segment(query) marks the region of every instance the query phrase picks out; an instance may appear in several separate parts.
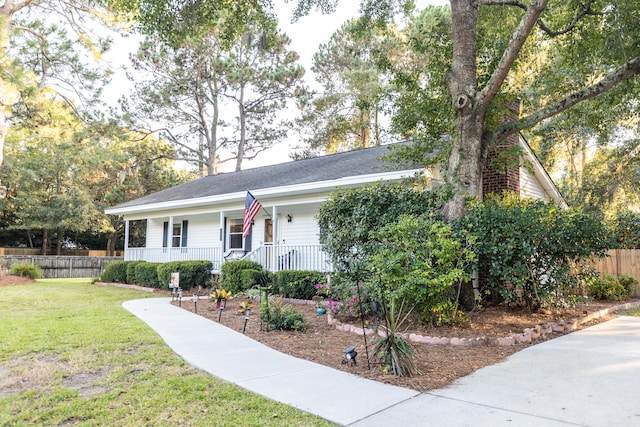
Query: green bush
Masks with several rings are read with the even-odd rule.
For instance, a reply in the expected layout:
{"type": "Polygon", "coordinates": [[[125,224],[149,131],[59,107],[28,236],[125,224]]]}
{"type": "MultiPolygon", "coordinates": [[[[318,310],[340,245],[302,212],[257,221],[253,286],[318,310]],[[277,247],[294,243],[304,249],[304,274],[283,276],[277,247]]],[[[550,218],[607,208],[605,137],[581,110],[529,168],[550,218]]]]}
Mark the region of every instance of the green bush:
{"type": "Polygon", "coordinates": [[[589,293],[594,299],[603,300],[612,300],[617,301],[622,300],[628,297],[628,292],[616,277],[611,275],[605,275],[591,281],[587,286],[589,293]]]}
{"type": "Polygon", "coordinates": [[[142,286],[157,288],[161,288],[158,278],[158,268],[160,263],[139,262],[135,264],[135,283],[136,283],[142,286]]]}
{"type": "Polygon", "coordinates": [[[241,292],[243,289],[243,279],[241,273],[244,270],[253,270],[262,271],[262,267],[260,263],[248,260],[234,260],[226,262],[222,265],[219,286],[223,289],[231,291],[233,294],[241,292]]]}
{"type": "Polygon", "coordinates": [[[274,292],[283,297],[310,300],[317,292],[315,285],[318,283],[326,283],[326,277],[324,273],[316,271],[305,271],[283,270],[276,273],[274,279],[274,292]]]}
{"type": "Polygon", "coordinates": [[[145,262],[143,261],[128,261],[126,262],[125,271],[126,283],[129,284],[133,284],[138,282],[136,282],[135,271],[135,267],[138,263],[145,262]]]}
{"type": "Polygon", "coordinates": [[[632,276],[626,275],[619,275],[618,280],[622,286],[623,286],[627,293],[627,297],[632,295],[635,289],[636,285],[638,285],[639,281],[632,276]]]}
{"type": "Polygon", "coordinates": [[[180,288],[187,290],[198,286],[209,287],[211,280],[211,271],[213,266],[211,261],[197,260],[195,261],[175,261],[161,264],[158,268],[158,278],[161,288],[168,287],[171,279],[171,273],[176,272],[180,273],[180,288]]]}
{"type": "Polygon", "coordinates": [[[278,299],[268,306],[266,310],[261,311],[261,320],[269,325],[271,329],[284,330],[305,331],[305,320],[303,315],[297,311],[292,306],[283,303],[278,299]]]}
{"type": "MultiPolygon", "coordinates": [[[[386,225],[395,222],[403,214],[414,216],[430,212],[439,212],[449,195],[444,191],[417,191],[408,185],[378,183],[351,189],[342,189],[330,193],[328,200],[321,205],[318,215],[318,222],[320,230],[319,238],[325,250],[330,256],[336,271],[350,271],[354,262],[358,262],[367,257],[371,250],[375,250],[372,235],[386,225]]],[[[361,278],[352,277],[355,281],[361,278]]]]}
{"type": "Polygon", "coordinates": [[[590,258],[604,256],[612,243],[603,224],[595,219],[576,209],[566,209],[534,199],[521,199],[516,195],[506,194],[501,197],[490,197],[483,202],[470,207],[466,216],[460,223],[461,227],[477,237],[478,270],[486,280],[481,289],[482,295],[488,295],[497,303],[502,299],[525,306],[534,312],[544,305],[553,304],[555,299],[563,297],[573,289],[578,288],[582,280],[590,274],[590,258]]]}
{"type": "Polygon", "coordinates": [[[115,283],[127,283],[127,276],[126,274],[127,266],[129,262],[125,261],[112,261],[106,265],[104,271],[100,274],[100,279],[102,282],[115,283]]]}
{"type": "Polygon", "coordinates": [[[241,277],[242,287],[241,291],[243,292],[250,289],[264,286],[268,286],[271,282],[272,273],[268,271],[264,270],[263,271],[252,269],[247,269],[245,270],[241,270],[240,275],[241,277]]]}
{"type": "Polygon", "coordinates": [[[40,267],[34,264],[28,263],[15,263],[10,266],[9,273],[11,275],[21,276],[24,277],[28,277],[32,279],[37,279],[42,277],[42,273],[40,267]]]}

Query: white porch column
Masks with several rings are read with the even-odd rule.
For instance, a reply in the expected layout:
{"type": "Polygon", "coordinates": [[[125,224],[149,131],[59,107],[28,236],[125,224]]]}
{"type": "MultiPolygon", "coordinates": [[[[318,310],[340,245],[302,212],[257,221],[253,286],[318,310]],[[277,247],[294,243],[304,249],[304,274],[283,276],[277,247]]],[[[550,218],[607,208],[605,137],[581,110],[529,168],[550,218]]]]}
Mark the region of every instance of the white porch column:
{"type": "Polygon", "coordinates": [[[279,223],[277,213],[277,206],[274,205],[272,208],[272,224],[273,244],[271,256],[272,257],[271,264],[271,271],[275,272],[277,268],[277,261],[278,247],[280,243],[280,238],[279,223]]]}
{"type": "Polygon", "coordinates": [[[225,248],[224,239],[224,228],[225,224],[224,222],[225,216],[225,212],[221,210],[220,214],[219,223],[219,232],[220,250],[219,261],[218,259],[220,270],[224,260],[224,252],[225,248]]]}
{"type": "Polygon", "coordinates": [[[168,238],[167,245],[168,249],[173,247],[173,216],[169,216],[168,225],[167,240],[168,238]]]}
{"type": "Polygon", "coordinates": [[[129,228],[130,224],[129,220],[125,220],[124,243],[124,260],[128,259],[127,255],[129,244],[129,228]]]}

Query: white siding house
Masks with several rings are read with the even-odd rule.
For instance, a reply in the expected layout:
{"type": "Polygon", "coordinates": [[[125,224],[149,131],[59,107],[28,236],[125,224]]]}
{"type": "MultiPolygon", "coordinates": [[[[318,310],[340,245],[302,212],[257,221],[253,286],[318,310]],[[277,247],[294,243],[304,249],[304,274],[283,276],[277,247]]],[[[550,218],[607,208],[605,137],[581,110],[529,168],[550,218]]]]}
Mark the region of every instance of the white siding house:
{"type": "MultiPolygon", "coordinates": [[[[319,242],[319,228],[316,217],[322,203],[326,201],[330,192],[339,188],[351,188],[379,181],[394,182],[426,172],[418,167],[401,167],[380,158],[388,152],[387,145],[206,177],[106,209],[106,214],[121,215],[125,222],[125,260],[143,260],[155,262],[196,259],[212,261],[216,272],[226,259],[248,258],[259,262],[270,270],[295,269],[328,271],[332,268],[319,242]],[[246,239],[242,238],[244,203],[248,189],[263,207],[254,219],[251,232],[246,239]],[[128,243],[129,223],[141,220],[146,220],[146,245],[141,248],[131,248],[128,243]]],[[[534,165],[532,174],[525,169],[520,174],[521,194],[562,203],[560,194],[524,140],[520,138],[529,163],[534,165]]],[[[432,179],[438,180],[438,171],[430,171],[432,179]]]]}

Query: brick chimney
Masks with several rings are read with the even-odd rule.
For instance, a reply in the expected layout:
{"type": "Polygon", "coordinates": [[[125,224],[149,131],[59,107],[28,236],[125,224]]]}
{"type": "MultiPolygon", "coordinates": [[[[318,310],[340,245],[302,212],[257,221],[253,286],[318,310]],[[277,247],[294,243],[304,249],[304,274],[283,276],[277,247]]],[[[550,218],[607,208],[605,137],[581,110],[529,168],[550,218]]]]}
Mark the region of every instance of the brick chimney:
{"type": "MultiPolygon", "coordinates": [[[[508,147],[517,146],[519,141],[519,133],[515,132],[510,135],[500,144],[494,147],[489,154],[483,172],[482,180],[483,186],[483,196],[492,193],[501,193],[506,190],[520,193],[520,170],[519,166],[507,169],[506,172],[497,171],[492,165],[493,158],[496,158],[499,151],[508,147]]],[[[516,121],[519,119],[520,105],[520,99],[517,99],[504,101],[510,111],[501,119],[501,123],[505,123],[509,121],[516,121]]]]}

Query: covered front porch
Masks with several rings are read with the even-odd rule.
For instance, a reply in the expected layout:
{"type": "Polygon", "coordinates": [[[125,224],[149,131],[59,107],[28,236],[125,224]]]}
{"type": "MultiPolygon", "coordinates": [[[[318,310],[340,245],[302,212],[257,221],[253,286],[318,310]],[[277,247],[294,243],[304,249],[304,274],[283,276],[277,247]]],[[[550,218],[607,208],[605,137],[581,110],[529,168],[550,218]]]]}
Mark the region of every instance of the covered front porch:
{"type": "Polygon", "coordinates": [[[201,247],[197,248],[189,247],[137,248],[126,248],[124,260],[129,261],[137,260],[162,263],[174,261],[202,260],[211,261],[213,265],[213,273],[219,273],[223,263],[229,260],[246,259],[260,263],[264,269],[274,272],[285,270],[309,270],[327,272],[332,270],[330,259],[320,244],[299,245],[279,244],[263,244],[248,253],[228,251],[224,254],[221,246],[213,247],[201,247]]]}

